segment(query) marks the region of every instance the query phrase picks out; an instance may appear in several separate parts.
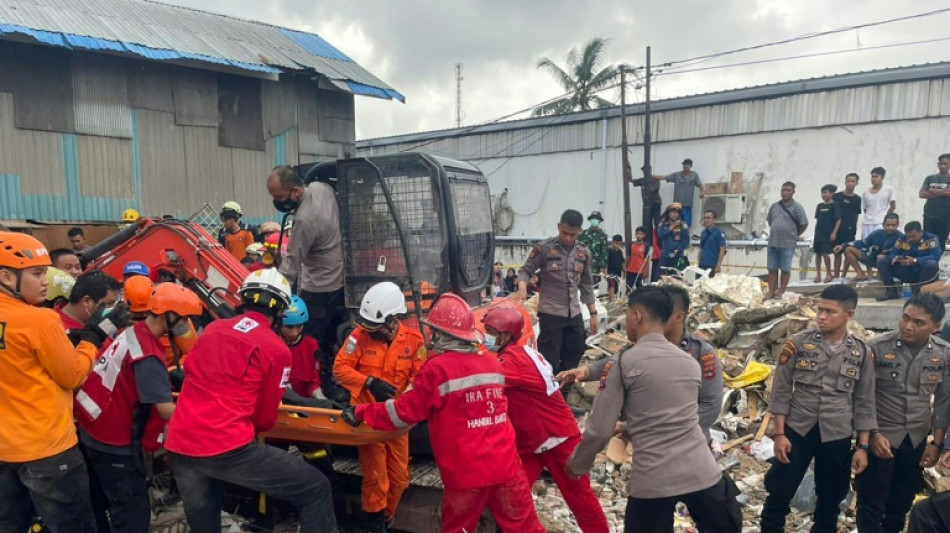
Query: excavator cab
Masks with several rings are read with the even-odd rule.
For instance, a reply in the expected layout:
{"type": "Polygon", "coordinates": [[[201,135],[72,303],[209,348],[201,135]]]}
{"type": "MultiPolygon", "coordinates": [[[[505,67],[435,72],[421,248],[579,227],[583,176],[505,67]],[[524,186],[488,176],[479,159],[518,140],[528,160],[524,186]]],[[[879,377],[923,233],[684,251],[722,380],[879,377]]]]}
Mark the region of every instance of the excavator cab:
{"type": "Polygon", "coordinates": [[[345,272],[345,298],[347,307],[356,308],[369,287],[381,281],[392,281],[404,289],[411,308],[425,311],[438,293],[451,292],[463,297],[473,308],[481,304],[481,290],[491,281],[494,243],[489,187],[486,177],[475,167],[465,162],[419,153],[399,153],[336,161],[335,184],[339,201],[345,272]]]}

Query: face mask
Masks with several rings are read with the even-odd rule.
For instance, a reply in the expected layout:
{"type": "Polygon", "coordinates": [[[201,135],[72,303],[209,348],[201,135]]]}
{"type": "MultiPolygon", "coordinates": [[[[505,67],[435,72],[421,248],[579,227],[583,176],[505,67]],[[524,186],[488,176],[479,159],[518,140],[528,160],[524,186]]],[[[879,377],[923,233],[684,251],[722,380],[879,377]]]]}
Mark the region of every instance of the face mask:
{"type": "Polygon", "coordinates": [[[187,336],[190,332],[190,325],[188,319],[182,318],[175,322],[170,331],[174,337],[183,337],[187,336]]]}
{"type": "Polygon", "coordinates": [[[485,333],[484,338],[484,343],[487,349],[491,351],[497,351],[497,338],[491,334],[485,333]]]}
{"type": "Polygon", "coordinates": [[[595,228],[598,227],[599,227],[600,221],[596,219],[594,219],[590,221],[590,226],[595,228]]]}
{"type": "Polygon", "coordinates": [[[289,213],[295,211],[299,206],[299,202],[288,197],[288,198],[281,200],[273,199],[273,206],[279,211],[285,213],[289,213]]]}

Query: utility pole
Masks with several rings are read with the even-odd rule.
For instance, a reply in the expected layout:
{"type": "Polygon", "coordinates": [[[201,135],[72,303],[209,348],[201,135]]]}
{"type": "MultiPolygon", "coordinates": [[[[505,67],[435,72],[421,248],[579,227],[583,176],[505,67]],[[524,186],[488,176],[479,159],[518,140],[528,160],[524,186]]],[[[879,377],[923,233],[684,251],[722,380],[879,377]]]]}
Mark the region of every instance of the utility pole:
{"type": "MultiPolygon", "coordinates": [[[[643,142],[644,151],[643,162],[643,167],[644,187],[648,183],[652,183],[651,146],[652,135],[651,128],[651,49],[648,45],[646,49],[645,94],[644,129],[643,142]]],[[[652,208],[644,204],[644,214],[646,214],[646,210],[652,208]]],[[[652,240],[652,232],[648,237],[652,240]]],[[[653,225],[651,217],[651,228],[653,225]]],[[[655,233],[656,229],[654,226],[653,230],[655,233]]]]}
{"type": "Polygon", "coordinates": [[[623,195],[624,223],[624,231],[625,249],[629,252],[633,240],[630,199],[630,188],[632,177],[632,173],[628,156],[628,144],[626,120],[626,79],[627,65],[620,65],[620,82],[621,104],[620,116],[621,118],[621,135],[623,195]]]}
{"type": "Polygon", "coordinates": [[[462,104],[462,82],[464,78],[462,77],[463,63],[455,63],[456,83],[456,106],[455,127],[457,128],[461,127],[463,117],[462,104]]]}

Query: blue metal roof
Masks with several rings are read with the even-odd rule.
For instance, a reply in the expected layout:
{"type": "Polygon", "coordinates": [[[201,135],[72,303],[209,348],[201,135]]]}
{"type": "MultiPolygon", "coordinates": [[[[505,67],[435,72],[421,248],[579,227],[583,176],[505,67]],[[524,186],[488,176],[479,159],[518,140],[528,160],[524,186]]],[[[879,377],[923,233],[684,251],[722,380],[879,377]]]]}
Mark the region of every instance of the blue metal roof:
{"type": "Polygon", "coordinates": [[[220,65],[248,71],[277,74],[286,71],[313,71],[327,77],[338,87],[351,90],[355,94],[405,101],[404,96],[366,70],[318,35],[176,6],[144,0],[0,0],[0,40],[6,35],[26,35],[43,44],[66,48],[128,54],[158,61],[176,61],[187,60],[220,65]]]}

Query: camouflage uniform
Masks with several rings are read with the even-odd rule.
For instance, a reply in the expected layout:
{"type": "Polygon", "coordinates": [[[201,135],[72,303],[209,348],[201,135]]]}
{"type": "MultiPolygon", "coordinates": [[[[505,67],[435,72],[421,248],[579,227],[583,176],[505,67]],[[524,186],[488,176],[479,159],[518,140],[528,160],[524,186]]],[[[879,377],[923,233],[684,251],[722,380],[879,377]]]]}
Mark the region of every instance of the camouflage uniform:
{"type": "Polygon", "coordinates": [[[592,274],[599,280],[600,273],[605,270],[607,266],[608,250],[609,245],[607,235],[600,227],[587,227],[578,237],[578,241],[586,245],[591,255],[591,268],[592,274]]]}

